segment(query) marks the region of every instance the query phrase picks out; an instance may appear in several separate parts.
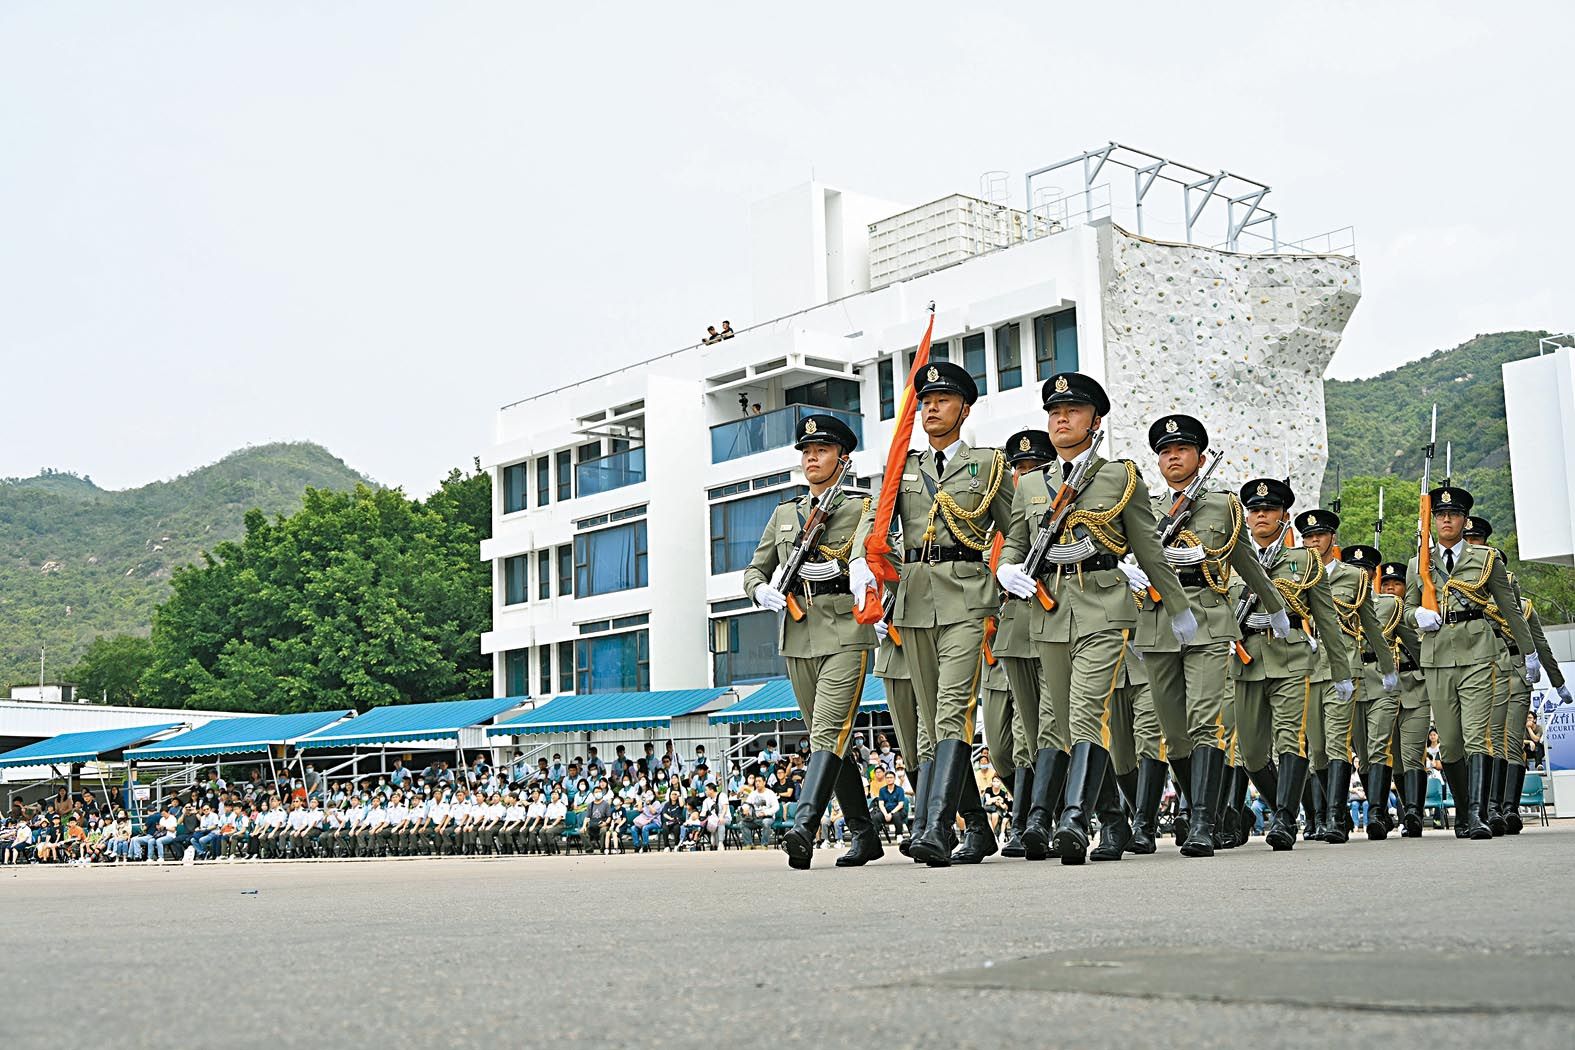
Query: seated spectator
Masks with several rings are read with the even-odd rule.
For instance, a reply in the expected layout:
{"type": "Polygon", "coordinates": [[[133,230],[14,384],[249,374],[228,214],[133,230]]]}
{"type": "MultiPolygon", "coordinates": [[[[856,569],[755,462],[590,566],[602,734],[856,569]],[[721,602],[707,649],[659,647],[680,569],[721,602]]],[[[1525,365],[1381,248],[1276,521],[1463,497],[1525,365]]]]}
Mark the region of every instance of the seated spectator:
{"type": "Polygon", "coordinates": [[[1351,775],[1351,784],[1348,790],[1348,805],[1352,822],[1355,829],[1365,829],[1369,818],[1369,801],[1366,797],[1365,787],[1359,774],[1354,772],[1351,775]]]}
{"type": "Polygon", "coordinates": [[[587,846],[594,845],[607,852],[607,837],[613,811],[612,802],[606,796],[602,789],[598,788],[591,793],[589,804],[586,808],[582,842],[587,846]]]}
{"type": "Polygon", "coordinates": [[[707,333],[705,337],[702,341],[702,345],[712,345],[720,342],[723,337],[714,324],[707,327],[707,333]]]}
{"type": "Polygon", "coordinates": [[[905,834],[908,821],[909,808],[907,794],[897,781],[893,771],[885,771],[876,801],[875,813],[878,823],[878,829],[889,843],[905,834]]]}
{"type": "Polygon", "coordinates": [[[1528,711],[1526,721],[1523,742],[1523,755],[1525,764],[1528,769],[1541,769],[1546,755],[1543,729],[1539,722],[1535,711],[1528,711]]]}
{"type": "Polygon", "coordinates": [[[830,848],[840,844],[844,841],[845,833],[845,818],[839,801],[833,796],[823,817],[820,828],[820,835],[821,841],[819,845],[830,848]]]}
{"type": "Polygon", "coordinates": [[[538,847],[550,854],[556,854],[562,839],[563,830],[568,808],[561,791],[555,789],[545,808],[545,823],[537,838],[538,847]]]}
{"type": "Polygon", "coordinates": [[[632,840],[637,853],[649,852],[652,834],[660,832],[663,805],[656,800],[654,793],[648,792],[642,798],[642,806],[632,822],[632,840]]]}
{"type": "Polygon", "coordinates": [[[749,846],[769,846],[771,842],[771,829],[780,807],[778,796],[766,784],[764,778],[756,776],[753,788],[743,801],[741,821],[745,844],[749,846]]]}
{"type": "Polygon", "coordinates": [[[720,339],[729,339],[734,337],[735,333],[731,326],[730,321],[724,320],[720,331],[718,334],[720,339]]]}
{"type": "Polygon", "coordinates": [[[686,810],[679,791],[674,789],[669,791],[660,814],[661,826],[660,847],[670,852],[674,851],[681,844],[686,810]]]}
{"type": "Polygon", "coordinates": [[[997,835],[1001,835],[1003,826],[1010,816],[1011,801],[1005,791],[1003,782],[1000,777],[992,775],[989,784],[981,798],[988,819],[992,829],[997,835]]]}
{"type": "Polygon", "coordinates": [[[197,832],[192,841],[196,859],[216,858],[221,855],[224,839],[219,816],[211,805],[204,805],[201,809],[197,832]]]}
{"type": "Polygon", "coordinates": [[[700,804],[696,801],[691,801],[687,807],[687,812],[683,825],[683,842],[680,849],[689,850],[697,850],[701,848],[701,839],[705,830],[705,822],[701,812],[700,804]]]}
{"type": "Polygon", "coordinates": [[[0,839],[0,863],[9,864],[29,863],[33,860],[34,842],[33,829],[26,820],[18,821],[10,821],[11,835],[8,840],[0,839]]]}

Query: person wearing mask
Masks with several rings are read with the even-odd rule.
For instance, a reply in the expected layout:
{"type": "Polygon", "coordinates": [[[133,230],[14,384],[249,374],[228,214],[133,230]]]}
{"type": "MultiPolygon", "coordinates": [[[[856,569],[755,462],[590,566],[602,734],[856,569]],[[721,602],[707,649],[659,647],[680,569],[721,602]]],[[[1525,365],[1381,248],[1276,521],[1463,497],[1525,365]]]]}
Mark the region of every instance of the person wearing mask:
{"type": "Polygon", "coordinates": [[[587,808],[583,836],[583,843],[599,846],[604,854],[608,852],[609,837],[612,833],[613,804],[600,786],[592,791],[589,804],[587,808]]]}

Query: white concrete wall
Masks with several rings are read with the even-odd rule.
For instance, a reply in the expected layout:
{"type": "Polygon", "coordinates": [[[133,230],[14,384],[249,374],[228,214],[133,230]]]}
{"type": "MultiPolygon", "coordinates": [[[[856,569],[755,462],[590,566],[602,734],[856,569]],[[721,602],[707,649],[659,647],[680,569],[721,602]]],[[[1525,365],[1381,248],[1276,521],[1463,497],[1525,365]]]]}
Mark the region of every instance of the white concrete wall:
{"type": "Polygon", "coordinates": [[[1520,558],[1566,565],[1575,564],[1575,450],[1575,351],[1565,347],[1552,353],[1502,365],[1518,540],[1520,558]]]}

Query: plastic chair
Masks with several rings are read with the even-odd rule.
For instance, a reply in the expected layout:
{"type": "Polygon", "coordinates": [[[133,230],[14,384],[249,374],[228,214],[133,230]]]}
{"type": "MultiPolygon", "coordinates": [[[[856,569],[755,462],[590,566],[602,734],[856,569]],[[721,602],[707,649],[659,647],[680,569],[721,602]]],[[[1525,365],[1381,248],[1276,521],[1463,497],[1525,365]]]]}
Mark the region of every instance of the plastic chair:
{"type": "Polygon", "coordinates": [[[1537,811],[1540,818],[1541,826],[1545,827],[1549,824],[1543,776],[1536,773],[1527,773],[1519,801],[1519,808],[1531,808],[1537,811]]]}
{"type": "Polygon", "coordinates": [[[1450,828],[1449,811],[1453,806],[1453,800],[1447,794],[1446,787],[1441,780],[1429,777],[1427,783],[1426,797],[1424,808],[1430,813],[1436,811],[1442,812],[1444,827],[1450,828]]]}
{"type": "Polygon", "coordinates": [[[584,849],[582,829],[584,822],[584,816],[583,812],[571,810],[565,813],[561,836],[565,855],[576,845],[584,854],[584,849]]]}

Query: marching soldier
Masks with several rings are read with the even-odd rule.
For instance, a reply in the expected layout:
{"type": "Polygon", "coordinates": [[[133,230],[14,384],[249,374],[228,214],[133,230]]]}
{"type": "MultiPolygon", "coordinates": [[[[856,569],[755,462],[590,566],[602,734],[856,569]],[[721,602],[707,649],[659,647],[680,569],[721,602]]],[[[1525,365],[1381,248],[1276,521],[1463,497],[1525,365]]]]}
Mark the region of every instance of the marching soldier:
{"type": "Polygon", "coordinates": [[[783,613],[793,600],[799,614],[783,616],[779,639],[795,697],[810,735],[811,751],[792,826],[781,839],[791,868],[809,869],[821,820],[834,793],[854,842],[836,866],[858,866],[880,857],[883,851],[868,810],[861,773],[846,756],[877,632],[853,619],[854,598],[847,567],[855,533],[868,517],[869,500],[848,498],[839,484],[858,440],[851,429],[835,416],[805,415],[798,423],[795,439],[809,493],[781,503],[771,517],[744,576],[744,589],[757,606],[783,613]],[[825,524],[795,581],[781,578],[812,513],[826,514],[825,524]]]}
{"type": "MultiPolygon", "coordinates": [[[[1175,570],[1200,623],[1191,645],[1181,646],[1169,632],[1169,609],[1145,597],[1137,631],[1137,646],[1145,655],[1145,670],[1179,791],[1187,797],[1191,818],[1181,852],[1187,856],[1213,856],[1217,819],[1229,845],[1235,845],[1231,816],[1241,803],[1229,804],[1246,791],[1246,771],[1233,765],[1229,785],[1224,774],[1229,738],[1226,715],[1234,691],[1226,670],[1231,652],[1241,637],[1228,595],[1232,573],[1240,577],[1283,637],[1290,627],[1283,600],[1242,538],[1244,511],[1235,494],[1198,489],[1184,524],[1164,548],[1165,559],[1175,570]]],[[[1153,422],[1147,436],[1167,488],[1151,497],[1153,513],[1163,521],[1206,464],[1209,436],[1202,422],[1191,416],[1176,413],[1153,422]]],[[[1134,852],[1153,853],[1158,808],[1166,777],[1165,764],[1154,757],[1140,759],[1135,790],[1134,852]]]]}
{"type": "MultiPolygon", "coordinates": [[[[1274,851],[1291,851],[1295,842],[1298,812],[1308,771],[1307,733],[1316,648],[1327,648],[1337,700],[1346,703],[1355,689],[1350,679],[1349,654],[1318,555],[1309,549],[1284,546],[1295,494],[1287,482],[1267,477],[1249,481],[1240,491],[1255,554],[1288,609],[1289,633],[1284,639],[1266,634],[1274,629],[1271,618],[1260,612],[1250,612],[1245,621],[1243,646],[1251,662],[1244,663],[1238,653],[1229,662],[1235,685],[1235,719],[1242,759],[1251,780],[1265,800],[1273,800],[1274,816],[1265,839],[1274,851]],[[1317,643],[1307,629],[1309,622],[1316,628],[1317,643]],[[1271,756],[1279,755],[1277,772],[1271,756]]],[[[1245,587],[1239,580],[1230,587],[1233,599],[1242,600],[1245,587]]]]}
{"type": "Polygon", "coordinates": [[[1405,620],[1423,633],[1420,656],[1447,781],[1457,803],[1457,837],[1481,840],[1493,838],[1486,821],[1493,746],[1491,722],[1499,646],[1493,624],[1505,627],[1526,659],[1525,677],[1533,683],[1540,674],[1540,662],[1524,617],[1518,615],[1502,616],[1499,609],[1519,609],[1501,559],[1492,546],[1469,546],[1461,536],[1474,498],[1465,489],[1445,484],[1429,492],[1437,543],[1430,551],[1429,582],[1438,602],[1436,611],[1423,604],[1424,589],[1419,555],[1408,565],[1405,620]]]}
{"type": "Polygon", "coordinates": [[[1408,566],[1400,562],[1385,562],[1380,565],[1379,588],[1383,596],[1397,599],[1400,605],[1397,624],[1391,629],[1387,622],[1398,615],[1386,606],[1375,608],[1375,614],[1384,626],[1384,635],[1397,657],[1401,688],[1397,722],[1392,738],[1401,802],[1401,832],[1403,837],[1421,837],[1428,776],[1425,761],[1426,744],[1431,721],[1431,714],[1425,687],[1425,676],[1419,662],[1421,649],[1418,632],[1403,618],[1408,566]]]}
{"type": "MultiPolygon", "coordinates": [[[[1338,619],[1343,644],[1354,654],[1361,654],[1363,638],[1377,639],[1383,633],[1371,606],[1371,568],[1356,567],[1335,556],[1335,533],[1341,523],[1338,515],[1327,509],[1313,509],[1296,516],[1294,523],[1305,547],[1318,554],[1338,619]]],[[[1333,688],[1331,663],[1327,644],[1316,655],[1318,668],[1313,675],[1313,700],[1316,708],[1321,708],[1327,772],[1324,778],[1324,800],[1319,815],[1325,823],[1315,836],[1331,844],[1344,844],[1348,839],[1345,821],[1352,770],[1353,713],[1356,702],[1354,694],[1340,697],[1333,688]]],[[[1382,694],[1386,697],[1399,689],[1394,659],[1387,646],[1376,647],[1375,658],[1381,674],[1382,694]]],[[[1353,665],[1352,670],[1359,674],[1361,665],[1353,665]]]]}
{"type": "MultiPolygon", "coordinates": [[[[1403,600],[1386,593],[1374,593],[1368,601],[1373,625],[1369,625],[1364,617],[1353,651],[1359,654],[1361,665],[1352,726],[1362,725],[1360,752],[1364,790],[1369,803],[1368,839],[1383,840],[1391,828],[1387,812],[1391,775],[1396,765],[1394,741],[1404,689],[1420,692],[1420,680],[1412,654],[1417,652],[1414,633],[1408,627],[1409,641],[1402,637],[1403,600]],[[1387,654],[1390,673],[1381,654],[1387,654]]],[[[1342,570],[1342,579],[1352,576],[1352,569],[1370,581],[1380,573],[1381,554],[1376,547],[1358,544],[1344,549],[1340,559],[1350,568],[1342,570]]],[[[1349,625],[1338,592],[1343,589],[1339,579],[1334,584],[1343,627],[1349,625]]]]}
{"type": "MultiPolygon", "coordinates": [[[[994,530],[1008,524],[1012,504],[1004,457],[999,450],[970,448],[960,433],[979,392],[971,375],[957,363],[931,362],[917,380],[915,394],[929,447],[907,454],[894,514],[902,526],[905,546],[892,623],[899,629],[922,722],[934,724],[934,759],[924,778],[925,832],[910,839],[909,855],[933,866],[979,862],[999,849],[979,797],[970,759],[986,620],[995,610],[995,589],[984,560],[994,530]],[[965,821],[964,842],[954,858],[955,820],[960,813],[965,821]]],[[[874,586],[874,575],[861,557],[849,565],[855,594],[874,586]]],[[[853,545],[862,551],[872,519],[866,516],[853,545]]]]}
{"type": "Polygon", "coordinates": [[[1110,702],[1107,737],[1110,767],[1098,796],[1095,811],[1099,819],[1099,843],[1088,856],[1091,861],[1118,861],[1125,852],[1139,852],[1133,849],[1136,823],[1123,799],[1129,803],[1136,798],[1139,763],[1146,762],[1152,768],[1165,769],[1161,740],[1162,735],[1143,655],[1131,643],[1118,671],[1119,680],[1110,702]]]}
{"type": "Polygon", "coordinates": [[[1018,599],[1034,598],[1042,585],[1055,605],[1048,613],[1039,601],[1026,603],[1052,711],[1041,710],[1033,801],[1023,839],[1029,851],[1042,853],[1052,844],[1063,864],[1082,864],[1087,858],[1090,811],[1098,799],[1110,762],[1106,732],[1114,691],[1137,624],[1138,603],[1133,592],[1152,584],[1171,611],[1171,630],[1181,644],[1191,644],[1199,627],[1186,593],[1161,553],[1154,516],[1135,464],[1127,460],[1106,461],[1094,449],[1095,434],[1112,406],[1099,382],[1078,372],[1051,375],[1041,390],[1056,462],[1019,480],[1011,511],[1011,524],[997,576],[1003,588],[1018,599]],[[1048,826],[1053,804],[1048,795],[1054,761],[1055,708],[1066,709],[1066,739],[1070,743],[1060,815],[1052,838],[1048,826]],[[1024,562],[1060,491],[1076,474],[1082,486],[1060,504],[1067,510],[1035,575],[1026,572],[1024,562]],[[1136,568],[1120,560],[1129,550],[1136,556],[1136,568]]]}
{"type": "MultiPolygon", "coordinates": [[[[1010,830],[1002,851],[1003,857],[1024,857],[1028,854],[1020,836],[1026,827],[1033,789],[1035,751],[1039,735],[1042,686],[1041,668],[1030,632],[1031,624],[1023,603],[1007,601],[1000,616],[992,650],[1004,672],[1010,692],[1010,735],[1015,772],[1012,784],[1012,812],[1010,830]]],[[[1016,479],[1038,470],[1056,457],[1047,432],[1033,429],[1016,432],[1005,443],[1005,452],[1016,479]]],[[[987,702],[985,720],[986,736],[993,758],[998,754],[997,745],[991,738],[992,710],[987,702]]],[[[1066,751],[1065,739],[1052,732],[1059,742],[1059,751],[1066,751]]]]}
{"type": "Polygon", "coordinates": [[[874,662],[874,674],[883,681],[886,692],[888,710],[897,736],[898,746],[911,777],[910,822],[907,836],[899,842],[899,851],[907,857],[912,839],[924,829],[924,814],[920,806],[933,753],[933,731],[921,724],[904,652],[891,637],[883,620],[874,628],[881,639],[874,662]]]}
{"type": "MultiPolygon", "coordinates": [[[[1500,683],[1495,695],[1492,723],[1495,752],[1487,821],[1495,837],[1507,832],[1518,834],[1522,823],[1519,816],[1519,785],[1524,775],[1524,729],[1531,698],[1531,685],[1525,678],[1525,661],[1517,645],[1501,632],[1500,683]]],[[[1525,618],[1541,665],[1566,702],[1569,696],[1561,671],[1548,646],[1540,621],[1530,601],[1522,595],[1516,575],[1507,573],[1520,615],[1525,618]]],[[[1480,516],[1468,515],[1463,532],[1465,540],[1474,546],[1486,544],[1493,531],[1492,523],[1480,516]]]]}

